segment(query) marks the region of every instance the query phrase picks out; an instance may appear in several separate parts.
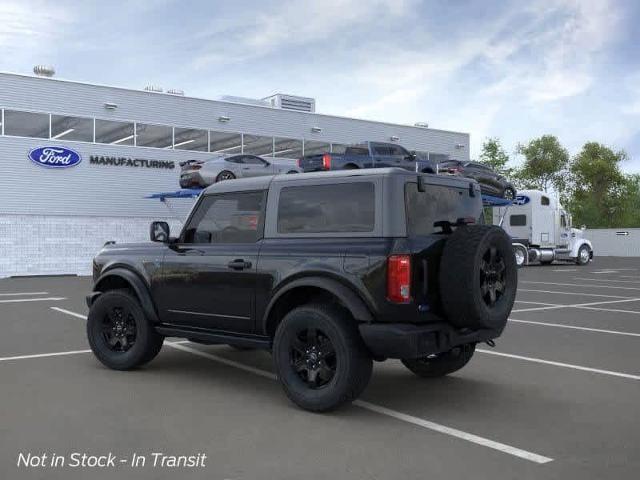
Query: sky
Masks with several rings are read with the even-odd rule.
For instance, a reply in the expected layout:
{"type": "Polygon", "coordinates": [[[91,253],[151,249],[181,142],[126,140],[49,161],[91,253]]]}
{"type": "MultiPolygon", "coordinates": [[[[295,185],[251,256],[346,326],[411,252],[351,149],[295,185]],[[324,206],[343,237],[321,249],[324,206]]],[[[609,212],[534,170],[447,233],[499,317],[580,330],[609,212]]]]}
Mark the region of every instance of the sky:
{"type": "Polygon", "coordinates": [[[59,78],[135,88],[151,84],[184,90],[186,95],[213,99],[228,95],[262,98],[277,92],[315,97],[317,112],[406,124],[425,121],[433,128],[470,132],[472,159],[477,156],[486,137],[498,137],[516,164],[522,159],[515,155],[516,146],[542,134],[555,134],[573,156],[586,141],[598,141],[630,155],[622,169],[640,173],[640,2],[633,0],[449,0],[342,0],[302,1],[289,0],[219,1],[59,1],[0,0],[0,71],[30,74],[35,64],[53,64],[59,78]]]}

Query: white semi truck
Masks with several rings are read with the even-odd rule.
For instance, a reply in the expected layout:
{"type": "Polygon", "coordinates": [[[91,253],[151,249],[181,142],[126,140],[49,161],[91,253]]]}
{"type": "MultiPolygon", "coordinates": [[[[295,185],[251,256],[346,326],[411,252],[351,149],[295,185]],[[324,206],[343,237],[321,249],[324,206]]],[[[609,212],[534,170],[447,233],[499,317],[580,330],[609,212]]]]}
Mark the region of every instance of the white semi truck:
{"type": "Polygon", "coordinates": [[[591,242],[583,237],[585,226],[580,229],[573,228],[570,214],[551,196],[545,192],[534,190],[519,191],[512,205],[493,208],[493,223],[500,226],[512,237],[514,252],[518,266],[534,263],[549,264],[556,260],[572,261],[580,265],[587,265],[593,258],[593,248],[591,242]]]}

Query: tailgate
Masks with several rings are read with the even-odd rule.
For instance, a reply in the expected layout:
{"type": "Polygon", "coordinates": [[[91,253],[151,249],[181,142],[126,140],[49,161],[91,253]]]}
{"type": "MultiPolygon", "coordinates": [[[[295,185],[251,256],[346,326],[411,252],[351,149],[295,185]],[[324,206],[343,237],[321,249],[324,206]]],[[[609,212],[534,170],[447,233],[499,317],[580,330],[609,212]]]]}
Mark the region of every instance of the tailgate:
{"type": "Polygon", "coordinates": [[[314,171],[325,170],[326,168],[324,167],[323,158],[325,154],[314,154],[305,156],[299,159],[298,164],[301,169],[306,172],[310,171],[314,171]]]}

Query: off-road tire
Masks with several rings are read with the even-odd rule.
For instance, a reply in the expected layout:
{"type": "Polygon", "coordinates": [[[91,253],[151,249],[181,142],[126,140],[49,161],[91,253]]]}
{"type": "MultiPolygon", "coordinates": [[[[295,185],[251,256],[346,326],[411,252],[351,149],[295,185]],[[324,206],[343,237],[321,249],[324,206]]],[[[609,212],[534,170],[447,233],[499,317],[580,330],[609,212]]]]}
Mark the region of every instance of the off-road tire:
{"type": "Polygon", "coordinates": [[[273,343],[273,356],[278,377],[289,399],[303,409],[316,412],[321,412],[335,409],[356,399],[366,387],[370,379],[372,371],[372,359],[361,338],[355,321],[345,310],[336,306],[320,304],[308,304],[296,308],[287,313],[278,326],[273,343]],[[293,345],[307,329],[314,329],[328,339],[335,352],[333,359],[335,367],[333,376],[326,385],[313,389],[295,369],[293,363],[293,345]]]}
{"type": "Polygon", "coordinates": [[[483,328],[497,330],[503,329],[513,306],[517,287],[517,268],[510,238],[502,229],[496,226],[480,225],[471,225],[458,228],[446,241],[441,258],[439,277],[442,306],[449,322],[454,326],[460,328],[483,328]],[[500,258],[504,269],[502,274],[494,273],[492,268],[486,275],[487,255],[493,247],[494,258],[500,258]],[[495,301],[491,304],[487,297],[492,291],[495,301]],[[503,292],[497,292],[498,284],[503,288],[503,292]],[[489,285],[489,294],[482,291],[489,285]]]}
{"type": "Polygon", "coordinates": [[[90,309],[87,320],[87,335],[90,347],[96,357],[106,366],[115,370],[128,370],[137,368],[151,361],[159,352],[162,346],[164,337],[158,333],[148,320],[142,309],[138,300],[129,290],[122,289],[108,291],[100,295],[93,303],[90,309]],[[114,351],[109,345],[103,331],[103,327],[108,318],[109,313],[113,314],[114,309],[121,309],[128,312],[133,320],[135,328],[135,341],[127,351],[114,351]]]}
{"type": "Polygon", "coordinates": [[[449,351],[438,354],[432,356],[415,359],[402,359],[403,365],[416,375],[425,378],[434,378],[444,376],[459,370],[465,366],[473,356],[475,349],[475,344],[468,344],[455,347],[449,351]]]}
{"type": "Polygon", "coordinates": [[[516,191],[511,187],[507,187],[503,192],[502,198],[510,200],[515,200],[516,196],[516,191]]]}

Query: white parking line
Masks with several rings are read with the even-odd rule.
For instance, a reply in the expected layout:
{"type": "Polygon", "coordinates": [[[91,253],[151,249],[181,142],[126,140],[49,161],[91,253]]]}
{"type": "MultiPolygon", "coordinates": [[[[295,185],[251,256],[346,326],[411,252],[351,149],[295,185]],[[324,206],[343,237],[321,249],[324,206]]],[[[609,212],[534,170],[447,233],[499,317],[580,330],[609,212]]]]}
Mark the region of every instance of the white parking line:
{"type": "MultiPolygon", "coordinates": [[[[606,279],[605,281],[609,283],[615,282],[616,283],[630,283],[634,284],[640,283],[640,279],[634,280],[622,280],[610,279],[606,279]]],[[[601,282],[604,280],[599,279],[588,278],[582,277],[573,277],[573,280],[580,280],[594,282],[601,282]]]]}
{"type": "Polygon", "coordinates": [[[559,306],[563,306],[559,304],[555,304],[540,302],[527,301],[519,300],[515,300],[515,303],[519,303],[530,304],[548,306],[555,306],[553,307],[559,306]]]}
{"type": "MultiPolygon", "coordinates": [[[[396,411],[361,400],[357,400],[353,404],[359,407],[434,431],[445,434],[464,440],[539,464],[551,463],[552,458],[540,455],[463,431],[396,411]]],[[[185,341],[178,342],[165,342],[166,346],[204,358],[272,380],[277,380],[277,376],[273,373],[192,348],[182,345],[185,341]]],[[[57,311],[71,315],[78,318],[87,319],[84,315],[55,307],[50,307],[57,311]]],[[[66,354],[63,352],[56,354],[42,354],[42,356],[49,356],[66,354]]],[[[87,351],[66,352],[68,354],[89,352],[87,351]]]]}
{"type": "Polygon", "coordinates": [[[80,354],[89,353],[92,351],[88,349],[86,350],[79,350],[58,352],[38,354],[27,355],[23,355],[7,357],[0,357],[0,361],[11,361],[16,360],[29,359],[49,357],[62,356],[80,354]]]}
{"type": "Polygon", "coordinates": [[[518,292],[532,292],[553,294],[566,295],[570,295],[599,297],[612,298],[627,299],[632,297],[621,296],[617,295],[609,295],[588,293],[570,292],[551,291],[547,290],[530,289],[526,289],[518,288],[518,292]]]}
{"type": "Polygon", "coordinates": [[[0,293],[0,296],[18,296],[37,295],[46,295],[50,293],[48,292],[17,292],[13,293],[0,293]]]}
{"type": "Polygon", "coordinates": [[[516,309],[511,311],[511,313],[536,311],[557,309],[566,308],[577,308],[588,307],[598,305],[621,303],[640,301],[640,298],[632,298],[622,297],[625,298],[621,300],[601,301],[587,303],[573,304],[555,305],[551,306],[537,307],[521,309],[516,309]]]}
{"type": "Polygon", "coordinates": [[[64,297],[44,297],[43,298],[39,298],[17,299],[2,299],[1,298],[0,303],[16,303],[26,302],[49,301],[57,301],[66,300],[66,298],[64,297]]]}
{"type": "MultiPolygon", "coordinates": [[[[353,404],[359,407],[434,431],[445,434],[512,455],[535,463],[542,464],[553,461],[553,459],[482,437],[417,417],[413,416],[368,402],[360,400],[356,400],[353,404]]],[[[277,376],[270,372],[252,367],[189,347],[168,342],[168,346],[183,351],[261,376],[273,380],[277,380],[277,376]]]]}
{"type": "Polygon", "coordinates": [[[86,316],[81,314],[70,311],[62,308],[56,307],[49,307],[53,310],[72,316],[86,320],[87,318],[86,316]]]}
{"type": "Polygon", "coordinates": [[[636,337],[640,337],[640,333],[625,332],[621,331],[583,327],[571,325],[553,323],[533,321],[512,319],[510,317],[509,322],[512,322],[524,324],[528,324],[561,328],[578,330],[599,333],[613,334],[627,336],[636,337]]]}
{"type": "Polygon", "coordinates": [[[601,311],[610,312],[621,313],[636,314],[636,315],[640,314],[640,312],[638,311],[627,310],[619,309],[611,309],[595,307],[583,306],[581,307],[575,307],[578,308],[588,310],[601,311]]]}
{"type": "Polygon", "coordinates": [[[570,283],[560,283],[537,281],[523,281],[520,283],[533,284],[555,285],[560,286],[570,286],[586,288],[607,288],[612,289],[635,290],[640,290],[640,287],[615,286],[609,285],[590,285],[570,283]]]}
{"type": "Polygon", "coordinates": [[[561,269],[552,269],[552,271],[557,272],[570,272],[577,271],[577,269],[565,269],[559,268],[561,269]]]}
{"type": "Polygon", "coordinates": [[[530,362],[555,366],[577,370],[594,373],[636,380],[640,380],[640,376],[626,373],[605,370],[571,364],[535,358],[499,352],[482,349],[476,349],[476,352],[498,356],[522,360],[530,362]]]}

